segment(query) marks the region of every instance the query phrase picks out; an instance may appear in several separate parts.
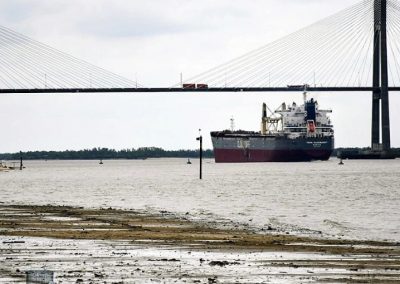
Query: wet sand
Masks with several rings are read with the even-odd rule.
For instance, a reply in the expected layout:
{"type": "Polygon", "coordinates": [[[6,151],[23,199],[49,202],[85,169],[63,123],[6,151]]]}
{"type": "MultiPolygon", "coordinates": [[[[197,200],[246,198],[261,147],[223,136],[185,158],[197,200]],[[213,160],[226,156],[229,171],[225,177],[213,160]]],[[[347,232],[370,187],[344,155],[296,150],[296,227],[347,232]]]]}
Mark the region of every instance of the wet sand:
{"type": "Polygon", "coordinates": [[[138,281],[186,282],[193,283],[255,282],[270,281],[274,282],[285,281],[344,283],[396,283],[400,277],[400,243],[314,238],[274,233],[268,230],[262,233],[241,229],[225,229],[202,222],[197,222],[165,212],[157,214],[148,214],[144,212],[112,209],[93,209],[58,206],[0,205],[0,232],[1,248],[0,281],[10,283],[22,281],[26,271],[33,268],[46,268],[56,271],[57,283],[68,283],[78,281],[97,283],[127,283],[138,281]]]}

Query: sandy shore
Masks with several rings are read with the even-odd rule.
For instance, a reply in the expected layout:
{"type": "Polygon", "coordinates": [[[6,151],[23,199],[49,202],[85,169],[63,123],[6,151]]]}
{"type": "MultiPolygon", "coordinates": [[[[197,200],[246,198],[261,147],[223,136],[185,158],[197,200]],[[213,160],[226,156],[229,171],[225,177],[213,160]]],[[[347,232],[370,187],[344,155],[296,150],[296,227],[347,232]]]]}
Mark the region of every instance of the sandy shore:
{"type": "MultiPolygon", "coordinates": [[[[91,209],[60,206],[38,206],[0,205],[0,228],[2,259],[0,267],[1,280],[7,279],[10,283],[21,280],[26,270],[31,267],[36,255],[31,246],[35,245],[40,246],[43,254],[54,255],[52,247],[56,245],[63,251],[70,253],[70,246],[81,244],[73,250],[75,254],[92,247],[91,253],[81,255],[90,263],[105,251],[110,252],[103,263],[116,258],[108,267],[114,267],[112,271],[103,268],[96,272],[86,275],[81,267],[70,265],[51,267],[60,273],[59,283],[89,279],[96,284],[94,273],[101,273],[101,283],[111,283],[118,278],[119,283],[129,283],[135,281],[159,280],[166,275],[171,278],[164,278],[163,282],[172,282],[183,279],[191,283],[207,283],[215,281],[221,282],[239,281],[239,282],[272,280],[276,279],[305,280],[301,282],[364,283],[371,280],[375,283],[396,283],[400,276],[400,243],[365,241],[320,239],[289,235],[280,235],[267,232],[263,234],[238,229],[234,230],[211,227],[204,223],[191,221],[163,212],[157,215],[152,215],[141,212],[110,209],[91,209]],[[118,270],[116,255],[112,253],[116,247],[121,248],[123,243],[123,249],[117,251],[126,255],[140,248],[141,253],[147,251],[151,256],[156,252],[161,256],[151,263],[163,262],[154,272],[147,277],[140,270],[151,257],[147,255],[135,254],[137,258],[135,264],[140,271],[128,278],[114,277],[116,275],[125,275],[122,266],[118,270]],[[245,268],[249,276],[239,280],[237,273],[242,273],[245,268]],[[111,282],[106,282],[109,275],[114,275],[111,282]],[[185,259],[181,258],[182,250],[187,255],[185,259]],[[69,275],[65,270],[78,271],[69,275]],[[182,277],[182,264],[186,273],[182,277]],[[17,270],[14,265],[25,267],[17,270]],[[196,273],[200,265],[202,273],[196,273]],[[94,249],[101,244],[102,249],[94,249]],[[180,273],[176,265],[179,261],[180,273]],[[32,255],[30,262],[27,256],[32,255]]],[[[66,256],[61,254],[58,258],[58,263],[62,263],[66,256]]]]}

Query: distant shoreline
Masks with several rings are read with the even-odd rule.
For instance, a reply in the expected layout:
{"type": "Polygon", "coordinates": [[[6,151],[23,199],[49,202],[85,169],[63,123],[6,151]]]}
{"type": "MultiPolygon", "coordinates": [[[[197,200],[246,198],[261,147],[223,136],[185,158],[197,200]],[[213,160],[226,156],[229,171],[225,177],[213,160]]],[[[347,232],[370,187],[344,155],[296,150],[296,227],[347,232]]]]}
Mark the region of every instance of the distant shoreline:
{"type": "MultiPolygon", "coordinates": [[[[87,149],[75,151],[76,150],[56,151],[33,151],[13,153],[4,153],[0,154],[0,160],[19,160],[21,157],[25,160],[108,160],[110,159],[141,160],[153,158],[195,158],[199,157],[199,150],[166,150],[156,147],[144,147],[136,149],[129,149],[117,150],[105,148],[99,148],[87,149]]],[[[213,158],[213,151],[208,149],[203,151],[203,158],[213,158]]]]}
{"type": "MultiPolygon", "coordinates": [[[[11,153],[0,153],[0,160],[19,160],[21,157],[25,160],[112,160],[142,160],[154,158],[199,158],[199,150],[166,150],[156,147],[142,147],[137,149],[127,149],[119,150],[104,148],[98,148],[79,150],[51,151],[34,151],[11,153]]],[[[367,150],[370,148],[337,148],[332,152],[332,157],[337,157],[337,153],[341,151],[358,151],[367,150]]],[[[203,158],[214,158],[213,150],[207,149],[203,151],[203,158]]],[[[400,158],[400,148],[393,148],[392,150],[397,158],[400,158]]]]}

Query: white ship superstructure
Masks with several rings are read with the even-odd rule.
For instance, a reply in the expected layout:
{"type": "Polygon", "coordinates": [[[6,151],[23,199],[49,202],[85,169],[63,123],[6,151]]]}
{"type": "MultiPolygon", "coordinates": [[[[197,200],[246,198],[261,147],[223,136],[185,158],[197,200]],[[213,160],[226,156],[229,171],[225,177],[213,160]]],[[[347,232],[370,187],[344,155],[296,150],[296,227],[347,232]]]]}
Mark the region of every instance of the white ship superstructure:
{"type": "Polygon", "coordinates": [[[281,130],[283,133],[288,134],[289,138],[306,137],[328,137],[334,135],[333,127],[328,114],[333,112],[330,110],[323,110],[319,109],[318,102],[312,99],[309,101],[305,101],[304,104],[299,106],[295,103],[289,106],[283,103],[280,109],[274,112],[280,116],[281,130]]]}

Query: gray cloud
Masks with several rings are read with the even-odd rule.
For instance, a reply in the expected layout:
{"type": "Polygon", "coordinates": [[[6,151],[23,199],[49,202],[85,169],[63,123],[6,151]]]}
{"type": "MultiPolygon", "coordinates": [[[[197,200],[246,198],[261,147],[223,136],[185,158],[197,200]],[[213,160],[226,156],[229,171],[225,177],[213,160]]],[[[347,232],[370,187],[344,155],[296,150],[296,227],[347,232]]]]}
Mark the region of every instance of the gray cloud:
{"type": "MultiPolygon", "coordinates": [[[[249,12],[234,5],[226,7],[222,5],[195,5],[194,1],[170,1],[171,5],[165,5],[165,1],[154,1],[145,3],[140,1],[129,5],[115,5],[107,9],[100,8],[86,17],[78,18],[76,24],[77,29],[81,32],[102,37],[148,37],[180,33],[194,33],[216,29],[226,29],[228,25],[221,25],[221,23],[231,22],[235,22],[246,16],[250,16],[249,12]]],[[[121,4],[121,0],[116,3],[121,4]]]]}
{"type": "MultiPolygon", "coordinates": [[[[0,5],[1,24],[83,59],[131,79],[138,78],[140,83],[149,86],[169,86],[177,82],[182,71],[187,78],[263,45],[357,2],[358,0],[319,1],[281,0],[72,0],[1,0],[0,5]]],[[[170,95],[122,95],[76,95],[0,96],[0,120],[9,122],[2,125],[2,137],[6,137],[0,146],[0,152],[24,150],[81,148],[95,146],[105,146],[118,148],[151,145],[169,148],[195,148],[193,139],[200,127],[206,132],[229,127],[229,120],[232,115],[236,118],[237,126],[243,129],[257,130],[259,123],[259,107],[264,100],[273,108],[283,101],[301,100],[301,94],[246,94],[170,95]],[[62,128],[63,134],[52,135],[62,128]]],[[[336,129],[337,146],[369,146],[370,94],[357,95],[333,94],[315,94],[323,107],[333,107],[333,119],[336,129]]],[[[391,95],[392,122],[400,121],[400,114],[393,112],[400,107],[400,100],[391,95]]],[[[393,132],[393,143],[400,147],[400,134],[393,132]]],[[[205,140],[206,146],[210,147],[210,140],[205,140]]]]}
{"type": "Polygon", "coordinates": [[[33,12],[35,5],[33,2],[21,1],[15,0],[17,1],[4,1],[0,2],[0,16],[4,25],[11,22],[13,23],[17,23],[26,19],[33,15],[33,12]]]}
{"type": "Polygon", "coordinates": [[[160,18],[154,18],[138,15],[134,15],[127,17],[116,18],[111,14],[108,18],[100,18],[80,21],[77,25],[78,29],[81,33],[85,33],[94,36],[114,38],[115,37],[150,37],[168,34],[174,34],[201,29],[201,26],[196,25],[195,23],[187,25],[177,22],[173,22],[160,18]]]}

